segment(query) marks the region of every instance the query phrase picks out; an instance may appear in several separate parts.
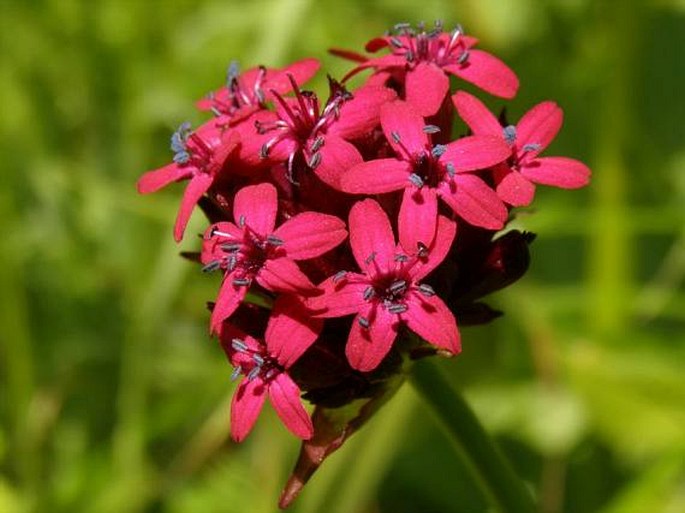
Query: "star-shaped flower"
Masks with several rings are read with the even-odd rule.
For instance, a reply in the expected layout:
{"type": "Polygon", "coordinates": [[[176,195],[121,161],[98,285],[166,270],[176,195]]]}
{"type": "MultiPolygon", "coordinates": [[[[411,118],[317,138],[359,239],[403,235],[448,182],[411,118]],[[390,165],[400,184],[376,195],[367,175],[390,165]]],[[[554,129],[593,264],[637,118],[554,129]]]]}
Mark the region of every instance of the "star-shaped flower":
{"type": "Polygon", "coordinates": [[[455,355],[460,351],[460,339],[454,315],[431,287],[420,282],[445,259],[456,233],[456,224],[442,216],[438,219],[436,235],[430,247],[406,248],[396,244],[388,217],[376,201],[368,199],[357,203],[351,209],[349,220],[351,249],[361,272],[340,272],[324,281],[320,286],[324,294],[307,299],[307,306],[319,317],[338,317],[356,314],[346,345],[346,355],[352,367],[363,372],[370,371],[377,367],[390,350],[396,338],[401,325],[405,325],[412,331],[433,345],[455,355]]]}
{"type": "Polygon", "coordinates": [[[344,222],[334,216],[312,212],[304,212],[296,215],[275,228],[278,206],[276,188],[268,182],[259,185],[244,187],[235,194],[233,210],[235,223],[221,222],[210,226],[205,235],[201,259],[207,271],[222,269],[225,273],[220,291],[211,316],[211,330],[218,333],[221,323],[233,313],[245,297],[253,280],[267,290],[278,292],[305,293],[314,291],[315,287],[294,261],[318,257],[341,243],[347,236],[344,222]]]}
{"type": "Polygon", "coordinates": [[[239,135],[233,131],[225,131],[211,121],[192,131],[189,123],[183,123],[171,137],[171,148],[174,153],[173,162],[161,168],[145,173],[139,180],[137,186],[139,192],[143,194],[152,193],[173,182],[189,179],[174,226],[174,238],[178,242],[182,239],[185,229],[194,207],[200,199],[216,181],[230,155],[239,146],[239,135]]]}
{"type": "Polygon", "coordinates": [[[524,206],[530,204],[534,196],[536,183],[568,189],[580,188],[588,184],[591,172],[585,164],[574,159],[563,157],[542,157],[538,156],[552,141],[560,129],[563,121],[563,112],[554,102],[546,101],[535,106],[524,115],[516,126],[512,125],[502,127],[498,120],[481,101],[466,92],[461,91],[452,96],[452,100],[460,116],[476,135],[501,138],[510,148],[510,155],[508,159],[494,167],[497,194],[505,202],[514,206],[524,206]]]}
{"type": "Polygon", "coordinates": [[[400,240],[412,247],[420,242],[427,245],[432,241],[437,219],[438,196],[456,213],[471,224],[493,230],[501,229],[507,216],[507,210],[495,193],[474,171],[490,167],[505,160],[510,154],[510,149],[500,138],[489,136],[472,136],[459,139],[446,145],[431,145],[430,134],[438,128],[425,124],[424,119],[407,102],[396,101],[381,108],[381,124],[386,137],[396,154],[396,158],[386,158],[367,161],[353,167],[341,177],[340,187],[344,192],[374,194],[405,190],[400,211],[400,240]]]}
{"type": "Polygon", "coordinates": [[[244,440],[254,425],[267,397],[286,427],[299,438],[308,439],[313,436],[313,424],[301,401],[299,388],[289,375],[288,370],[317,338],[322,328],[322,321],[310,317],[296,299],[291,296],[282,296],[276,302],[267,326],[263,342],[245,334],[227,322],[222,325],[220,336],[221,344],[234,369],[233,377],[244,376],[233,397],[231,408],[231,436],[237,442],[244,440]]]}

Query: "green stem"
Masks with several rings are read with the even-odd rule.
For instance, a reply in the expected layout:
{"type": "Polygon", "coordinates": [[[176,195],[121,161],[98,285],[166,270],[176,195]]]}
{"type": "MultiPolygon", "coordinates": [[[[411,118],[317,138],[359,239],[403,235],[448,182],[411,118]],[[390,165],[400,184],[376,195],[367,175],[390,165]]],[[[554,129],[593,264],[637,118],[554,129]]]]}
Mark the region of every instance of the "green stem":
{"type": "Polygon", "coordinates": [[[412,383],[436,416],[460,455],[465,461],[488,498],[503,513],[533,513],[537,511],[532,495],[528,490],[486,432],[465,400],[452,386],[438,366],[431,362],[424,360],[416,363],[412,372],[412,383]]]}

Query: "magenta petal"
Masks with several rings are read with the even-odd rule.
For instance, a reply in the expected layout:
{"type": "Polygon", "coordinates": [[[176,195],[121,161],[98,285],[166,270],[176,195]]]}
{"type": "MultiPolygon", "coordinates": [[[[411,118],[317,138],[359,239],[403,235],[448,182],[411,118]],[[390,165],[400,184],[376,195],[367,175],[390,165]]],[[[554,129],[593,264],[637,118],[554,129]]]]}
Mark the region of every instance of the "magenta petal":
{"type": "Polygon", "coordinates": [[[423,116],[431,116],[437,112],[449,91],[449,79],[441,68],[432,63],[426,62],[422,62],[413,69],[408,71],[406,75],[405,90],[406,101],[410,104],[423,116]]]}
{"type": "Polygon", "coordinates": [[[331,277],[320,284],[319,288],[324,293],[307,299],[307,308],[312,311],[312,315],[323,318],[327,318],[340,317],[356,313],[365,308],[368,302],[364,298],[364,292],[369,285],[368,281],[364,275],[353,273],[347,273],[345,277],[341,278],[331,277]]]}
{"type": "Polygon", "coordinates": [[[213,183],[213,177],[204,173],[197,173],[190,181],[185,189],[178,214],[175,222],[174,231],[174,238],[178,243],[182,240],[185,229],[195,206],[200,199],[213,183]]]}
{"type": "Polygon", "coordinates": [[[479,87],[485,91],[499,97],[510,99],[516,96],[519,85],[518,79],[514,72],[505,64],[500,60],[488,53],[481,50],[470,49],[468,59],[462,64],[453,64],[442,67],[447,71],[479,87]]]}
{"type": "Polygon", "coordinates": [[[311,212],[304,212],[293,217],[280,226],[273,235],[283,241],[281,249],[285,251],[287,257],[294,260],[308,259],[320,256],[340,244],[347,236],[344,222],[335,216],[311,212]]]}
{"type": "Polygon", "coordinates": [[[217,300],[211,314],[210,324],[212,333],[219,333],[220,331],[222,322],[230,316],[238,307],[246,295],[248,287],[242,286],[233,285],[234,273],[227,273],[224,277],[218,296],[217,300]]]}
{"type": "Polygon", "coordinates": [[[413,279],[418,281],[426,276],[442,263],[448,254],[451,248],[456,235],[457,223],[444,216],[438,216],[437,226],[433,243],[428,249],[427,255],[419,259],[412,269],[411,272],[413,279]]]}
{"type": "Polygon", "coordinates": [[[364,193],[369,194],[378,194],[395,191],[406,187],[409,183],[408,178],[411,173],[412,167],[410,163],[405,161],[391,158],[373,160],[361,163],[355,166],[342,176],[340,182],[340,187],[342,191],[354,194],[364,193]]]}
{"type": "Polygon", "coordinates": [[[509,168],[506,165],[499,166],[495,173],[495,178],[497,183],[496,190],[498,196],[505,202],[513,206],[526,206],[530,204],[534,197],[535,189],[535,185],[518,172],[509,168]]]}
{"type": "Polygon", "coordinates": [[[493,190],[480,178],[472,174],[465,173],[456,175],[451,183],[444,182],[440,184],[439,194],[446,203],[460,216],[470,224],[493,230],[498,230],[502,228],[509,212],[493,190]]]}
{"type": "Polygon", "coordinates": [[[563,123],[563,111],[553,102],[547,101],[536,105],[525,114],[519,121],[516,127],[516,141],[520,152],[525,145],[533,144],[538,145],[538,149],[534,150],[533,155],[539,153],[545,149],[557,135],[563,123]]]}
{"type": "Polygon", "coordinates": [[[270,401],[278,415],[284,424],[293,434],[302,439],[308,439],[312,437],[314,432],[312,421],[309,415],[303,406],[300,397],[300,390],[290,377],[286,373],[281,373],[269,383],[268,390],[270,401]]]}
{"type": "Polygon", "coordinates": [[[369,372],[376,368],[391,349],[397,334],[398,326],[396,315],[390,314],[383,308],[379,307],[376,311],[375,316],[370,322],[369,328],[362,327],[360,320],[361,314],[357,316],[353,322],[346,346],[346,355],[351,367],[362,372],[369,372]]]}
{"type": "Polygon", "coordinates": [[[428,136],[423,130],[425,125],[423,117],[408,103],[400,101],[396,101],[382,106],[380,119],[384,134],[386,138],[397,154],[397,155],[406,160],[412,160],[414,154],[425,151],[428,146],[428,136]],[[399,143],[395,141],[399,136],[399,143]]]}
{"type": "Polygon", "coordinates": [[[265,340],[269,353],[287,370],[316,340],[323,326],[323,321],[312,317],[299,300],[295,296],[281,295],[276,301],[267,325],[265,336],[265,340]]]}
{"type": "Polygon", "coordinates": [[[432,244],[435,234],[438,212],[438,203],[435,189],[427,187],[418,188],[411,186],[405,189],[399,214],[398,225],[400,243],[404,250],[410,254],[415,253],[421,244],[427,247],[432,244]]]}
{"type": "Polygon", "coordinates": [[[461,138],[453,142],[446,145],[446,150],[440,158],[440,162],[445,164],[451,163],[457,173],[487,168],[504,161],[511,155],[512,150],[505,142],[502,137],[474,135],[461,138]]]}
{"type": "Polygon", "coordinates": [[[589,183],[591,172],[589,168],[583,163],[574,159],[563,157],[544,157],[529,162],[520,168],[521,174],[533,182],[540,184],[549,185],[567,189],[573,189],[585,186],[589,183]]]}
{"type": "Polygon", "coordinates": [[[452,101],[459,115],[469,127],[474,135],[487,135],[501,137],[503,136],[503,129],[498,120],[482,102],[474,96],[464,91],[459,91],[452,97],[452,101]]]}
{"type": "Polygon", "coordinates": [[[314,171],[321,180],[330,186],[336,189],[340,189],[340,177],[347,171],[356,165],[361,163],[363,160],[361,155],[354,145],[339,137],[330,135],[325,138],[324,146],[318,152],[320,156],[320,160],[314,171]]]}
{"type": "Polygon", "coordinates": [[[284,292],[303,293],[309,291],[313,291],[315,287],[294,261],[288,258],[282,257],[267,260],[257,274],[256,279],[259,284],[268,290],[279,292],[284,292]]]}
{"type": "Polygon", "coordinates": [[[283,94],[292,91],[292,85],[287,75],[292,75],[295,81],[299,85],[305,83],[314,76],[320,67],[319,61],[313,58],[306,58],[293,63],[281,70],[277,71],[270,75],[267,81],[266,88],[268,88],[267,94],[272,90],[280,94],[283,94]]]}
{"type": "Polygon", "coordinates": [[[380,110],[381,106],[396,99],[397,95],[394,91],[386,87],[370,86],[363,86],[355,91],[353,99],[344,103],[340,109],[340,116],[329,128],[327,133],[336,135],[345,139],[353,139],[366,136],[379,124],[380,110]]]}
{"type": "Polygon", "coordinates": [[[192,175],[194,167],[179,167],[177,164],[173,163],[158,169],[146,172],[137,182],[137,189],[139,193],[144,194],[152,193],[173,182],[181,180],[192,175]]]}
{"type": "Polygon", "coordinates": [[[257,185],[244,187],[235,194],[233,210],[235,223],[241,226],[241,218],[254,231],[258,234],[264,237],[272,233],[274,229],[277,212],[277,192],[274,186],[269,183],[264,183],[257,185]]]}
{"type": "Polygon", "coordinates": [[[354,257],[361,269],[384,269],[394,261],[395,243],[394,237],[388,217],[377,202],[371,199],[368,199],[355,203],[351,209],[349,217],[350,241],[354,257]]]}
{"type": "Polygon", "coordinates": [[[454,315],[441,299],[437,296],[427,297],[416,291],[408,302],[409,309],[402,315],[409,329],[431,344],[441,349],[445,349],[454,354],[459,353],[461,349],[459,333],[454,315]]]}
{"type": "Polygon", "coordinates": [[[243,379],[234,394],[231,406],[231,436],[236,442],[240,442],[245,439],[253,427],[262,408],[266,397],[266,388],[264,382],[259,378],[251,380],[243,379]]]}

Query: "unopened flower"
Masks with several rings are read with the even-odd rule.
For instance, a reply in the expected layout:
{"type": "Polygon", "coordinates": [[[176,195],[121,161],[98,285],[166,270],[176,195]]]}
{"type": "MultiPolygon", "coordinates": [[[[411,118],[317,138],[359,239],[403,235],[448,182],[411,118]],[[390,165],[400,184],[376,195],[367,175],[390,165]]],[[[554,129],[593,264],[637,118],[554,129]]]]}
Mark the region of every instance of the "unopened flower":
{"type": "Polygon", "coordinates": [[[570,189],[580,188],[588,184],[590,176],[590,169],[580,161],[564,157],[542,157],[538,156],[552,141],[560,129],[563,121],[563,112],[554,102],[546,101],[535,106],[522,117],[517,125],[502,127],[498,120],[479,99],[465,92],[459,90],[452,98],[458,113],[476,135],[498,137],[510,147],[510,155],[508,159],[494,167],[497,194],[505,202],[514,206],[524,206],[531,203],[535,190],[535,183],[570,189]]]}
{"type": "Polygon", "coordinates": [[[315,287],[294,261],[310,259],[322,255],[342,242],[347,237],[344,222],[334,216],[312,212],[305,212],[294,216],[275,229],[278,206],[276,188],[268,182],[259,185],[244,187],[235,194],[233,211],[235,223],[221,222],[210,226],[205,234],[201,259],[207,271],[220,269],[225,272],[218,298],[212,312],[211,325],[212,332],[218,332],[221,323],[233,313],[245,297],[253,281],[269,291],[300,293],[312,292],[315,287]]]}
{"type": "Polygon", "coordinates": [[[351,209],[349,221],[351,249],[361,272],[339,272],[319,285],[324,294],[308,299],[308,306],[319,317],[338,317],[355,314],[346,347],[346,354],[351,367],[361,371],[370,371],[377,367],[390,350],[396,338],[401,325],[405,325],[412,331],[433,345],[453,354],[460,352],[460,340],[454,316],[430,286],[420,283],[445,257],[457,232],[455,223],[442,216],[438,219],[438,228],[432,245],[415,252],[396,244],[390,223],[384,211],[376,201],[368,199],[357,203],[351,209]]]}

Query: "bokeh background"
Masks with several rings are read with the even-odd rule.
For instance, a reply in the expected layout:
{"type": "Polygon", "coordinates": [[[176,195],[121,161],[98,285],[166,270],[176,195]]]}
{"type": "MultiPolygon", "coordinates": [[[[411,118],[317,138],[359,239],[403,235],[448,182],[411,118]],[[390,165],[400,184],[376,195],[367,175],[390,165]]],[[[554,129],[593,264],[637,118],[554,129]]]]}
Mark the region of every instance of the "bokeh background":
{"type": "MultiPolygon", "coordinates": [[[[325,71],[340,78],[350,65],[327,54],[329,46],[361,49],[364,42],[398,22],[443,19],[450,28],[457,21],[515,69],[523,83],[519,95],[507,108],[513,120],[542,99],[555,99],[566,111],[565,127],[547,154],[571,155],[587,162],[595,172],[589,189],[571,192],[540,188],[534,208],[521,213],[516,226],[536,232],[531,270],[523,280],[489,301],[507,314],[489,326],[463,330],[464,354],[443,364],[525,480],[537,492],[543,513],[676,513],[685,511],[685,172],[685,5],[682,1],[500,0],[349,1],[307,0],[0,0],[0,512],[136,513],[272,512],[299,445],[279,424],[272,412],[265,413],[247,442],[237,447],[228,440],[229,367],[215,341],[208,338],[206,305],[219,284],[177,254],[199,246],[192,236],[177,248],[170,234],[182,185],[145,198],[136,195],[135,182],[142,172],[169,162],[168,135],[182,120],[202,121],[192,102],[221,84],[228,61],[279,66],[308,55],[321,59],[325,71]]],[[[470,513],[487,511],[485,500],[414,391],[407,384],[396,398],[320,470],[294,506],[295,513],[470,513]]],[[[188,233],[200,232],[204,221],[196,214],[188,233]]],[[[323,73],[312,85],[324,93],[323,73]]]]}

